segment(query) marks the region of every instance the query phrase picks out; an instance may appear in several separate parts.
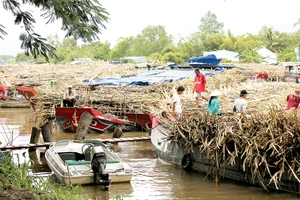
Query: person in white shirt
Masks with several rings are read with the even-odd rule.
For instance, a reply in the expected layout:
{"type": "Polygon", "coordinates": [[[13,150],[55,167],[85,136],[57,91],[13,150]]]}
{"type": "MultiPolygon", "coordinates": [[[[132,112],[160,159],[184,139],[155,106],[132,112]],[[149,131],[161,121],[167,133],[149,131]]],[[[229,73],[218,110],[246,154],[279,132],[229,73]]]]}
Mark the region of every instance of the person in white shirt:
{"type": "Polygon", "coordinates": [[[184,91],[185,90],[183,86],[179,86],[177,89],[177,92],[173,94],[172,101],[172,113],[173,117],[177,118],[178,119],[179,119],[182,113],[181,103],[180,98],[180,96],[184,91]]]}
{"type": "Polygon", "coordinates": [[[241,90],[240,95],[240,97],[239,98],[235,100],[233,108],[233,112],[238,114],[242,114],[242,115],[246,114],[247,106],[246,95],[247,97],[248,92],[245,90],[241,90]]]}
{"type": "Polygon", "coordinates": [[[76,93],[74,89],[73,91],[71,84],[69,87],[68,85],[68,90],[64,93],[63,102],[63,107],[74,107],[76,103],[76,93]]]}

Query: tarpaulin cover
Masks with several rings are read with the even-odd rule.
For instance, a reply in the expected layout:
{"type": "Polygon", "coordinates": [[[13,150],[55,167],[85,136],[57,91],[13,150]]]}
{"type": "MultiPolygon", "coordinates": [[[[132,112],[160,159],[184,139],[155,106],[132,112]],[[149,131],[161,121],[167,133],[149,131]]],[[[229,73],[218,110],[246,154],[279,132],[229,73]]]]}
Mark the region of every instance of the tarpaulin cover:
{"type": "Polygon", "coordinates": [[[211,65],[218,65],[220,63],[221,59],[217,59],[215,55],[214,54],[210,54],[210,55],[200,57],[196,57],[185,60],[185,62],[192,63],[203,63],[211,65]]]}
{"type": "MultiPolygon", "coordinates": [[[[150,85],[154,83],[172,82],[177,80],[181,80],[187,78],[194,78],[195,74],[194,70],[159,70],[154,69],[150,70],[144,71],[134,76],[126,77],[110,78],[106,78],[100,79],[96,77],[92,79],[86,79],[82,81],[85,82],[89,84],[90,85],[107,85],[116,86],[137,85],[150,85]]],[[[206,71],[201,71],[203,74],[208,75],[212,75],[218,72],[206,71]]]]}

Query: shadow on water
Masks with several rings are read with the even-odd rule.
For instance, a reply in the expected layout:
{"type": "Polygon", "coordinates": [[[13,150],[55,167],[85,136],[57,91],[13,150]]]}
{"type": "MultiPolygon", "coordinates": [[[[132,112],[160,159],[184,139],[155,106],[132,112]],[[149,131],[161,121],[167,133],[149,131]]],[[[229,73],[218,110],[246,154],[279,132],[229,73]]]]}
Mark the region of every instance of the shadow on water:
{"type": "MultiPolygon", "coordinates": [[[[300,199],[296,195],[284,193],[273,192],[269,194],[261,188],[255,187],[229,180],[222,180],[219,185],[214,183],[212,177],[208,177],[204,181],[205,175],[195,172],[188,172],[183,170],[179,167],[169,164],[157,158],[156,153],[150,141],[142,141],[138,142],[121,142],[114,145],[116,151],[121,159],[126,162],[132,167],[134,174],[130,183],[124,183],[112,184],[108,191],[104,191],[101,186],[90,185],[78,188],[75,192],[82,195],[88,199],[115,199],[119,194],[124,200],[133,199],[155,199],[159,200],[164,199],[189,199],[218,200],[292,200],[300,199]]],[[[20,125],[20,129],[18,137],[14,140],[14,144],[24,144],[29,143],[31,128],[33,124],[29,121],[31,113],[30,109],[26,110],[22,109],[16,111],[16,109],[0,109],[0,118],[5,118],[7,123],[11,125],[20,125]]],[[[49,176],[51,172],[44,157],[45,149],[40,148],[35,151],[29,151],[25,149],[13,151],[14,161],[20,163],[28,162],[30,160],[34,161],[32,168],[33,175],[42,177],[49,176]]],[[[55,136],[56,140],[67,139],[74,139],[74,133],[57,132],[55,136]]],[[[104,134],[88,134],[86,139],[99,138],[112,138],[109,132],[104,134]]],[[[147,132],[125,132],[123,137],[146,136],[147,132]]],[[[52,174],[51,180],[56,180],[52,174]]]]}

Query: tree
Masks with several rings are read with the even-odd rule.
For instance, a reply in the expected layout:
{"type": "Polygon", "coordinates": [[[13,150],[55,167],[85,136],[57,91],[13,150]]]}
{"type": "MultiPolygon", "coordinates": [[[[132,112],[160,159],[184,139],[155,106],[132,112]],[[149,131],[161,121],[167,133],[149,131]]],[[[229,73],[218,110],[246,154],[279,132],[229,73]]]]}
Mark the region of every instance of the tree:
{"type": "Polygon", "coordinates": [[[18,53],[15,58],[15,62],[17,63],[24,62],[29,62],[33,61],[33,58],[29,56],[27,56],[23,53],[18,53]]]}
{"type": "Polygon", "coordinates": [[[261,47],[261,45],[257,36],[255,35],[249,34],[251,33],[247,33],[243,35],[241,35],[236,37],[234,45],[234,50],[238,52],[240,54],[242,54],[243,51],[250,49],[255,49],[261,47]]]}
{"type": "Polygon", "coordinates": [[[178,47],[179,51],[185,55],[186,56],[185,58],[193,57],[197,57],[201,55],[202,55],[203,51],[203,46],[201,40],[201,38],[199,32],[197,32],[192,34],[185,39],[182,38],[178,43],[178,47]]]}
{"type": "Polygon", "coordinates": [[[62,62],[64,63],[73,61],[73,59],[77,57],[81,57],[81,56],[77,54],[80,54],[80,50],[78,46],[77,45],[77,41],[74,39],[76,38],[65,38],[62,42],[62,43],[57,51],[57,60],[54,62],[62,62]]]}
{"type": "MultiPolygon", "coordinates": [[[[3,0],[3,9],[12,13],[15,17],[14,23],[17,25],[24,26],[25,32],[21,33],[20,38],[21,42],[21,48],[24,49],[26,55],[32,54],[35,58],[40,54],[46,57],[55,55],[55,49],[51,44],[46,43],[46,39],[34,31],[35,17],[28,11],[23,10],[24,6],[34,6],[41,9],[43,18],[47,20],[46,24],[55,22],[56,20],[61,19],[62,23],[62,30],[66,31],[66,37],[72,36],[76,39],[81,39],[84,41],[91,41],[98,38],[97,34],[101,33],[101,29],[105,27],[104,22],[107,22],[109,13],[106,11],[97,0],[86,1],[78,0],[65,0],[61,1],[53,0],[24,0],[20,2],[16,0],[3,0]]],[[[3,36],[7,34],[3,25],[0,25],[0,39],[3,39],[3,36]]]]}
{"type": "Polygon", "coordinates": [[[278,31],[271,27],[263,26],[261,30],[260,30],[258,34],[259,38],[262,43],[262,45],[266,47],[268,49],[276,53],[278,53],[282,51],[282,50],[286,48],[285,41],[286,41],[285,38],[286,38],[284,34],[282,34],[278,31]]]}
{"type": "Polygon", "coordinates": [[[166,53],[163,57],[164,62],[172,62],[177,63],[181,64],[179,63],[184,63],[184,55],[182,53],[178,52],[177,53],[169,52],[170,53],[166,53]]]}
{"type": "Polygon", "coordinates": [[[219,50],[223,42],[223,35],[219,34],[213,34],[209,35],[202,35],[202,43],[205,51],[219,50]]]}
{"type": "Polygon", "coordinates": [[[137,36],[134,41],[133,50],[133,54],[137,56],[148,56],[156,52],[160,52],[166,47],[172,44],[172,36],[168,35],[163,26],[157,25],[159,26],[149,26],[142,30],[142,33],[137,35],[137,36]]]}
{"type": "Polygon", "coordinates": [[[115,47],[111,50],[110,55],[111,60],[119,60],[121,58],[129,55],[129,51],[130,51],[133,45],[133,40],[135,39],[131,37],[129,38],[125,38],[119,42],[118,43],[115,47]]]}
{"type": "Polygon", "coordinates": [[[95,60],[105,60],[108,58],[109,58],[110,49],[110,45],[108,42],[104,43],[102,43],[100,41],[94,42],[93,42],[86,44],[81,45],[80,50],[79,48],[80,54],[78,54],[78,57],[85,58],[92,58],[95,60]]]}
{"type": "Polygon", "coordinates": [[[209,11],[205,14],[205,16],[201,18],[199,27],[198,27],[200,32],[203,34],[208,35],[206,34],[212,35],[210,34],[215,34],[219,33],[219,34],[223,33],[223,29],[224,23],[218,22],[217,20],[217,16],[209,11]]]}
{"type": "Polygon", "coordinates": [[[60,44],[60,40],[58,35],[56,32],[56,34],[48,36],[47,39],[48,43],[52,46],[57,50],[59,48],[60,44]]]}
{"type": "Polygon", "coordinates": [[[250,48],[247,48],[241,53],[240,58],[240,62],[249,63],[260,63],[264,61],[264,58],[255,51],[254,50],[250,48]]]}

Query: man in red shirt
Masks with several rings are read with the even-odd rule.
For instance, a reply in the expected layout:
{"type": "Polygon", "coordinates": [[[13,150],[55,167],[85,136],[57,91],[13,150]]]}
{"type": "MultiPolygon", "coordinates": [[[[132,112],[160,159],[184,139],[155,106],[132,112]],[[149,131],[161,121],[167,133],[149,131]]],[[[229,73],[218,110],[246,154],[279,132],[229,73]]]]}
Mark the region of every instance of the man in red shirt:
{"type": "Polygon", "coordinates": [[[297,110],[299,106],[300,102],[300,89],[296,89],[298,90],[295,90],[294,94],[289,94],[287,97],[287,101],[286,110],[297,110]]]}
{"type": "Polygon", "coordinates": [[[199,69],[196,69],[195,71],[196,75],[194,79],[195,85],[193,91],[194,94],[196,98],[196,108],[198,108],[199,101],[199,97],[200,97],[205,100],[208,101],[208,100],[204,95],[204,94],[206,91],[206,80],[205,75],[201,73],[199,69]]]}

